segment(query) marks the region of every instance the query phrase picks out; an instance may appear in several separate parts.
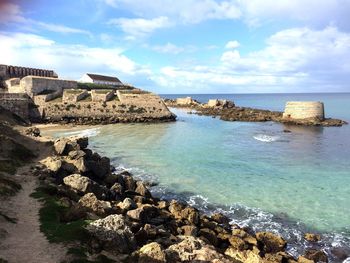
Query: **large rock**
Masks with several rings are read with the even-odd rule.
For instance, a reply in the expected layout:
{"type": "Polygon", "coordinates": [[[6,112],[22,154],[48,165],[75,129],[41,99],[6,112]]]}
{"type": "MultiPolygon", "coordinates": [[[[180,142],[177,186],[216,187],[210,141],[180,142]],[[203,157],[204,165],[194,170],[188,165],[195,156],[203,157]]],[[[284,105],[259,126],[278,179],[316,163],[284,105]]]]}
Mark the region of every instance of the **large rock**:
{"type": "Polygon", "coordinates": [[[316,242],[320,241],[321,237],[319,234],[308,233],[307,232],[304,236],[305,239],[310,242],[316,242]]]}
{"type": "Polygon", "coordinates": [[[95,157],[98,156],[98,155],[94,153],[92,159],[88,160],[86,166],[87,164],[88,169],[97,177],[101,179],[103,179],[107,177],[110,173],[111,172],[110,159],[106,157],[95,157]]]}
{"type": "Polygon", "coordinates": [[[134,220],[139,221],[143,223],[147,223],[151,221],[154,218],[158,216],[159,212],[157,207],[148,204],[144,204],[146,205],[143,205],[139,208],[131,210],[130,209],[127,213],[127,216],[134,220]]]}
{"type": "Polygon", "coordinates": [[[151,197],[151,193],[150,192],[147,188],[145,184],[141,181],[139,181],[136,183],[136,187],[135,192],[141,195],[142,196],[143,196],[150,198],[151,197]]]}
{"type": "Polygon", "coordinates": [[[111,215],[107,217],[96,221],[87,226],[87,230],[96,238],[101,242],[104,248],[110,250],[115,253],[129,253],[134,250],[136,245],[135,243],[134,236],[130,229],[129,225],[125,219],[122,215],[111,215]]]}
{"type": "Polygon", "coordinates": [[[283,238],[279,236],[269,232],[260,232],[256,233],[256,238],[260,243],[262,246],[263,251],[266,253],[276,253],[285,249],[287,243],[286,242],[283,238]]]}
{"type": "Polygon", "coordinates": [[[198,210],[192,207],[186,207],[182,204],[175,200],[171,200],[170,204],[168,209],[173,216],[177,219],[187,220],[187,221],[191,224],[197,225],[199,222],[199,214],[198,210]]]}
{"type": "Polygon", "coordinates": [[[155,262],[159,263],[166,262],[166,257],[161,245],[156,242],[152,242],[152,243],[147,244],[140,248],[139,252],[138,250],[139,258],[138,262],[141,263],[150,263],[155,262]]]}
{"type": "Polygon", "coordinates": [[[61,169],[62,165],[62,160],[58,158],[50,156],[43,160],[42,163],[51,171],[55,173],[56,173],[61,169]]]}
{"type": "Polygon", "coordinates": [[[320,250],[313,249],[309,249],[305,251],[305,253],[304,257],[315,262],[322,262],[327,263],[328,261],[328,257],[326,253],[324,251],[320,250]]]}
{"type": "Polygon", "coordinates": [[[81,175],[79,174],[73,174],[69,176],[68,176],[63,179],[64,184],[68,186],[79,193],[79,194],[94,193],[98,198],[102,198],[106,195],[107,191],[107,189],[106,189],[95,182],[89,178],[81,175]]]}
{"type": "Polygon", "coordinates": [[[169,246],[165,251],[167,258],[167,262],[173,263],[174,262],[222,262],[220,263],[237,262],[231,260],[227,258],[223,255],[216,251],[214,247],[205,243],[205,242],[197,238],[190,236],[179,236],[179,243],[169,246]]]}
{"type": "Polygon", "coordinates": [[[57,154],[60,155],[66,155],[71,151],[77,151],[83,149],[85,149],[87,146],[87,137],[69,137],[65,138],[60,138],[54,141],[54,148],[57,154]]]}
{"type": "Polygon", "coordinates": [[[107,201],[104,201],[98,200],[96,196],[92,193],[88,193],[82,197],[79,201],[78,204],[82,207],[86,208],[87,210],[96,214],[96,215],[103,216],[109,214],[112,209],[111,203],[107,201]]]}

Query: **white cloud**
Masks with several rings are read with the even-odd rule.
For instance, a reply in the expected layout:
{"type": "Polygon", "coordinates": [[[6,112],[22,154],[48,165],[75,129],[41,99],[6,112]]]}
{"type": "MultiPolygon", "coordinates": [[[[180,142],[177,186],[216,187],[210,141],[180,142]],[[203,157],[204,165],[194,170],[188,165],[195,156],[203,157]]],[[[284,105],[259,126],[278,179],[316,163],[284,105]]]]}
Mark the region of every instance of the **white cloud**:
{"type": "Polygon", "coordinates": [[[128,82],[132,82],[133,79],[138,79],[142,78],[146,79],[151,72],[147,67],[139,65],[124,55],[122,49],[118,47],[110,48],[100,48],[90,47],[83,45],[73,45],[61,44],[41,36],[33,34],[15,33],[10,33],[0,32],[0,49],[2,52],[1,63],[8,64],[42,68],[54,69],[62,78],[80,79],[81,75],[87,72],[91,72],[115,75],[128,82]]]}
{"type": "Polygon", "coordinates": [[[244,20],[251,26],[257,26],[266,22],[282,20],[282,21],[291,20],[301,21],[309,25],[323,27],[332,24],[344,29],[350,29],[350,21],[348,18],[350,10],[350,1],[346,0],[292,0],[294,1],[286,0],[281,0],[277,1],[273,0],[237,0],[243,15],[244,20]]]}
{"type": "Polygon", "coordinates": [[[266,40],[267,47],[243,56],[236,50],[225,51],[216,65],[206,66],[201,65],[176,67],[164,67],[158,76],[154,76],[154,80],[164,87],[172,88],[177,91],[182,87],[181,92],[239,92],[277,92],[296,91],[300,92],[323,91],[348,91],[350,79],[350,33],[341,32],[335,27],[327,27],[322,30],[313,30],[306,27],[301,28],[294,28],[278,32],[266,40]]]}
{"type": "Polygon", "coordinates": [[[133,18],[122,18],[112,19],[107,23],[113,25],[120,27],[122,31],[133,37],[142,37],[147,35],[158,29],[169,27],[171,25],[167,17],[162,16],[155,18],[151,19],[133,18]]]}
{"type": "Polygon", "coordinates": [[[182,24],[200,23],[201,22],[210,19],[237,19],[242,15],[235,1],[230,0],[226,1],[202,0],[188,0],[184,1],[162,0],[154,0],[150,1],[138,0],[105,0],[106,4],[133,12],[136,15],[140,17],[149,18],[164,16],[168,17],[172,21],[182,24]]]}
{"type": "Polygon", "coordinates": [[[226,49],[234,49],[239,47],[240,45],[240,43],[238,41],[234,40],[235,41],[229,41],[225,46],[226,49]]]}
{"type": "Polygon", "coordinates": [[[24,29],[28,29],[29,27],[32,31],[39,30],[45,30],[58,33],[69,34],[83,34],[92,37],[92,35],[89,31],[75,28],[57,24],[47,23],[31,19],[24,17],[23,13],[19,5],[10,3],[6,3],[2,4],[0,2],[0,24],[11,24],[15,23],[24,29]]]}

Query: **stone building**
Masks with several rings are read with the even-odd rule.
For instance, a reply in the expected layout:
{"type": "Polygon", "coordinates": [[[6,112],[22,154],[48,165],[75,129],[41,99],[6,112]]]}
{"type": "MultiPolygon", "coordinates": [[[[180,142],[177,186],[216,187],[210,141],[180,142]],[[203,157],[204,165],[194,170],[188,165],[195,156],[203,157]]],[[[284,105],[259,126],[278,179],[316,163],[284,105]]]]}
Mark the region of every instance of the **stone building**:
{"type": "MultiPolygon", "coordinates": [[[[27,76],[23,73],[13,75],[9,74],[8,68],[2,67],[1,72],[3,79],[5,79],[7,89],[0,92],[0,106],[11,111],[26,120],[34,122],[46,121],[57,122],[57,121],[87,123],[105,123],[128,122],[169,121],[175,120],[175,115],[172,114],[159,96],[149,92],[137,89],[129,85],[125,85],[116,78],[110,78],[105,76],[93,77],[95,81],[100,81],[99,84],[107,84],[111,87],[87,90],[85,89],[78,89],[76,81],[60,79],[56,77],[48,77],[32,75],[27,76]],[[116,84],[120,85],[116,90],[116,84]]],[[[47,74],[43,71],[36,74],[47,74]]]]}
{"type": "Polygon", "coordinates": [[[283,118],[286,119],[309,119],[316,118],[322,120],[324,120],[325,116],[324,111],[324,105],[322,102],[308,101],[291,101],[286,103],[285,110],[283,114],[283,118]]]}
{"type": "Polygon", "coordinates": [[[7,80],[14,78],[22,78],[26,76],[38,76],[45,77],[56,78],[58,77],[56,73],[52,70],[41,69],[24,67],[7,65],[0,64],[0,86],[2,85],[4,88],[4,82],[7,80]]]}
{"type": "Polygon", "coordinates": [[[79,81],[85,83],[91,83],[105,85],[118,86],[122,86],[123,84],[117,77],[107,76],[95,74],[88,73],[84,75],[83,76],[79,81]]]}

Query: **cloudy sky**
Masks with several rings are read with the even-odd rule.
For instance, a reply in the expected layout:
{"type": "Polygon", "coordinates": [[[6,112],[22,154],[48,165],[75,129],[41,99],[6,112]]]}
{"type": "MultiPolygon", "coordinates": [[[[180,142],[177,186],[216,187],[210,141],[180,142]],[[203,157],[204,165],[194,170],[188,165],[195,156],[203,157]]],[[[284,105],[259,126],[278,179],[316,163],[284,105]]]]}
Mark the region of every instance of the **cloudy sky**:
{"type": "Polygon", "coordinates": [[[6,64],[53,69],[63,78],[78,79],[86,72],[116,75],[123,81],[159,93],[236,93],[293,92],[350,92],[350,0],[155,0],[67,0],[51,1],[43,0],[21,1],[8,1],[0,0],[0,64],[6,64]]]}

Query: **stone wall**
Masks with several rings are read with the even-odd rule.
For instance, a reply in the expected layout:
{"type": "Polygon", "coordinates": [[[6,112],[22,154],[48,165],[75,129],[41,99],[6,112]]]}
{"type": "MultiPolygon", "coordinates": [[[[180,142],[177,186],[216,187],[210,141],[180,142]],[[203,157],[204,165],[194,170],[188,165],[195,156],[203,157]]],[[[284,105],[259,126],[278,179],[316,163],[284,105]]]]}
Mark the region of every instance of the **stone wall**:
{"type": "Polygon", "coordinates": [[[325,116],[324,115],[324,105],[322,102],[304,101],[292,101],[286,103],[285,110],[283,114],[283,118],[288,119],[288,118],[293,119],[302,119],[317,118],[323,120],[325,116]]]}
{"type": "Polygon", "coordinates": [[[61,91],[66,88],[67,89],[74,89],[78,86],[76,81],[65,80],[54,78],[43,77],[31,76],[27,76],[23,78],[22,78],[20,82],[20,85],[23,90],[31,97],[32,97],[46,91],[61,91]]]}
{"type": "Polygon", "coordinates": [[[57,78],[57,74],[52,70],[39,69],[35,68],[21,67],[17,66],[5,65],[0,65],[0,78],[5,81],[6,80],[12,78],[22,78],[29,75],[34,76],[57,78]]]}
{"type": "Polygon", "coordinates": [[[105,102],[111,100],[115,95],[115,91],[113,90],[108,91],[104,92],[103,92],[99,90],[93,90],[91,91],[92,101],[97,102],[105,102]]]}
{"type": "Polygon", "coordinates": [[[77,102],[83,99],[89,95],[88,92],[89,91],[77,89],[73,90],[69,89],[71,90],[64,90],[63,93],[62,101],[70,103],[77,102]]]}
{"type": "Polygon", "coordinates": [[[22,119],[27,120],[29,119],[29,107],[30,101],[29,97],[25,94],[21,93],[12,94],[6,93],[0,93],[0,105],[4,108],[21,117],[22,119]]]}

